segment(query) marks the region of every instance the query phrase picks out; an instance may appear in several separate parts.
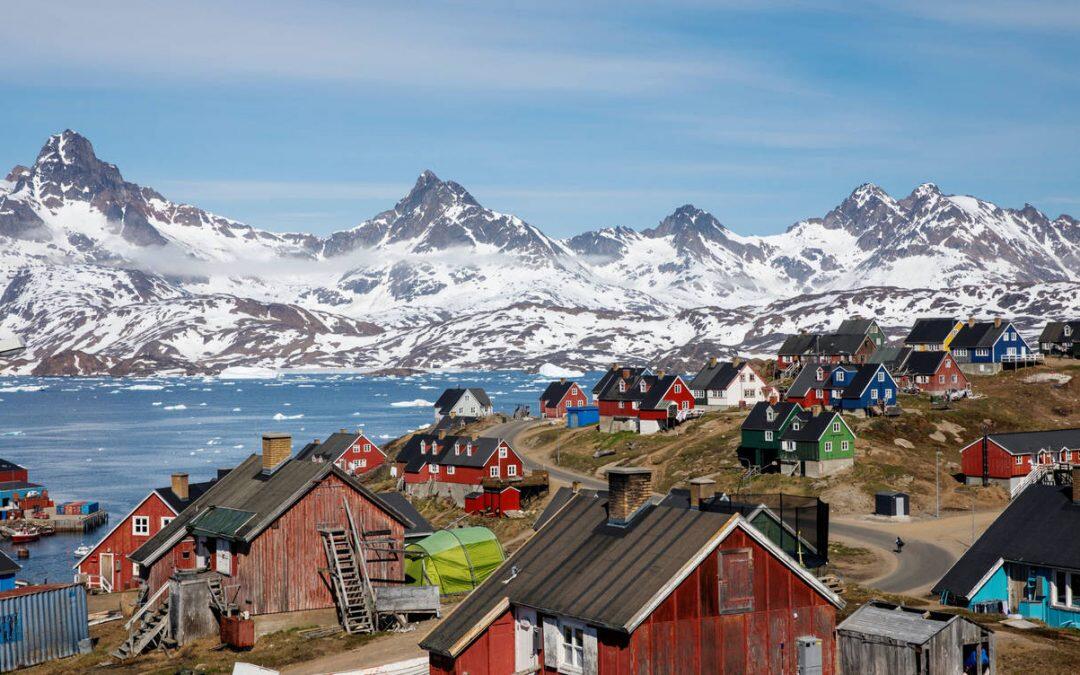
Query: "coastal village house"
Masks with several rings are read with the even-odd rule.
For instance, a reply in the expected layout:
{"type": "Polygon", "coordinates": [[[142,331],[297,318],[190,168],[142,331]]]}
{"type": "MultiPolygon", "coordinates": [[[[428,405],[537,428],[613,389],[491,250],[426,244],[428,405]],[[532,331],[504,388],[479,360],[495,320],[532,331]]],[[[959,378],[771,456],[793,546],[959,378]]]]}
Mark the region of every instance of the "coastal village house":
{"type": "Polygon", "coordinates": [[[809,477],[819,477],[833,474],[854,466],[855,436],[841,414],[834,412],[822,412],[819,406],[808,410],[795,413],[780,437],[781,447],[778,457],[781,473],[799,475],[809,477]]]}
{"type": "Polygon", "coordinates": [[[1052,627],[1080,627],[1080,539],[1075,535],[1080,529],[1080,468],[1073,468],[1066,479],[1050,484],[1027,485],[932,589],[943,604],[1003,614],[1016,614],[1041,621],[1052,627]]]}
{"type": "Polygon", "coordinates": [[[588,397],[584,390],[574,381],[569,381],[565,378],[561,378],[556,382],[552,382],[546,387],[539,400],[539,411],[541,419],[564,419],[567,407],[583,407],[588,404],[588,397]]]}
{"type": "Polygon", "coordinates": [[[476,419],[491,416],[494,411],[492,402],[484,389],[474,387],[470,388],[448,388],[441,394],[434,407],[434,416],[436,424],[446,417],[476,419]]]}
{"type": "Polygon", "coordinates": [[[1046,325],[1039,338],[1039,349],[1044,354],[1080,358],[1080,319],[1066,321],[1052,321],[1046,325]]]}
{"type": "Polygon", "coordinates": [[[552,517],[420,643],[429,654],[430,673],[579,673],[583,675],[647,672],[781,673],[821,664],[821,674],[834,674],[836,611],[844,602],[740,515],[658,505],[651,497],[651,471],[628,466],[609,470],[607,496],[585,491],[572,495],[552,517]]]}
{"type": "Polygon", "coordinates": [[[803,412],[803,408],[796,402],[781,402],[777,403],[759,402],[751,410],[743,422],[741,428],[741,442],[736,454],[744,465],[779,469],[778,459],[781,448],[781,437],[797,413],[803,412]]]}
{"type": "Polygon", "coordinates": [[[779,372],[789,372],[794,366],[808,363],[829,364],[853,363],[858,364],[866,363],[876,350],[884,345],[886,336],[874,320],[857,317],[843,321],[835,332],[822,334],[802,333],[788,337],[778,351],[777,365],[779,372]]]}
{"type": "Polygon", "coordinates": [[[785,396],[786,401],[796,403],[808,409],[816,405],[851,411],[870,411],[896,403],[898,387],[887,367],[879,363],[869,363],[858,365],[848,364],[832,366],[808,363],[802,369],[789,388],[785,396]]]}
{"type": "Polygon", "coordinates": [[[968,485],[1000,484],[1012,489],[1020,483],[1037,467],[1069,466],[1080,463],[1080,428],[987,434],[963,447],[961,451],[961,470],[968,485]]]}
{"type": "Polygon", "coordinates": [[[991,321],[979,322],[972,318],[964,324],[950,343],[951,352],[963,371],[970,374],[993,374],[999,372],[1004,364],[1015,366],[1033,365],[1040,356],[1032,351],[1022,336],[1012,323],[998,318],[991,321]]]}
{"type": "Polygon", "coordinates": [[[953,340],[962,327],[963,323],[955,318],[943,317],[917,318],[904,341],[904,345],[916,351],[949,351],[953,340]]]}
{"type": "Polygon", "coordinates": [[[600,429],[607,432],[632,431],[642,434],[650,434],[671,428],[694,415],[695,399],[690,389],[680,376],[666,374],[660,370],[657,375],[648,374],[646,369],[623,368],[610,377],[606,377],[607,383],[597,396],[600,419],[600,429]]]}
{"type": "Polygon", "coordinates": [[[375,470],[386,462],[386,454],[361,431],[351,431],[342,428],[339,432],[330,435],[324,442],[317,440],[304,447],[297,457],[304,459],[315,457],[332,462],[351,475],[356,476],[375,470]]]}
{"type": "Polygon", "coordinates": [[[758,402],[767,400],[771,389],[748,361],[737,359],[730,361],[720,361],[716,358],[711,358],[701,369],[689,384],[697,408],[718,409],[732,407],[750,406],[758,402]]]}
{"type": "Polygon", "coordinates": [[[359,537],[372,532],[389,545],[366,549],[366,566],[373,584],[398,584],[404,580],[403,561],[404,531],[412,522],[331,461],[291,458],[291,438],[283,434],[265,434],[261,456],[254,454],[211,486],[130,556],[151,595],[163,587],[177,570],[195,571],[222,586],[225,602],[253,615],[334,608],[336,601],[324,572],[328,565],[324,541],[324,529],[350,530],[347,512],[351,513],[359,537]]]}
{"type": "Polygon", "coordinates": [[[433,434],[416,434],[411,436],[395,458],[392,474],[400,479],[404,491],[410,495],[423,496],[437,495],[453,499],[460,506],[464,506],[466,495],[483,490],[484,479],[514,482],[525,475],[524,461],[504,439],[479,436],[455,436],[440,432],[433,434]]]}
{"type": "Polygon", "coordinates": [[[901,373],[901,384],[906,387],[913,387],[924,393],[940,394],[970,390],[970,383],[966,374],[962,371],[950,352],[942,351],[911,351],[898,372],[901,373]]]}
{"type": "Polygon", "coordinates": [[[617,363],[613,363],[604,373],[592,389],[593,400],[596,401],[601,393],[616,379],[626,376],[626,371],[628,371],[632,377],[653,375],[652,370],[646,367],[634,368],[628,368],[617,363]]]}
{"type": "Polygon", "coordinates": [[[90,588],[108,592],[134,589],[140,584],[140,573],[127,557],[172,522],[176,516],[214,484],[218,478],[208,481],[191,483],[187,473],[172,474],[170,486],[154,489],[123,518],[118,521],[92,549],[75,564],[74,568],[78,579],[82,581],[90,588]]]}

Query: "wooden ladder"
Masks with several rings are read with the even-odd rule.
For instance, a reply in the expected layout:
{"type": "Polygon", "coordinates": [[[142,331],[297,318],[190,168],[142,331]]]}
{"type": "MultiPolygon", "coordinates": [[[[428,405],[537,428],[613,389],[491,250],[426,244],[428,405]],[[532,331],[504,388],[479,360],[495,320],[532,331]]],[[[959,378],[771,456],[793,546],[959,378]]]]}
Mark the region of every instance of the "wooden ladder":
{"type": "Polygon", "coordinates": [[[228,602],[221,578],[217,576],[211,576],[207,579],[210,595],[210,606],[217,611],[220,617],[231,616],[237,612],[239,608],[237,604],[228,602]]]}
{"type": "Polygon", "coordinates": [[[345,631],[350,634],[372,632],[376,629],[375,597],[366,565],[366,555],[363,540],[357,533],[349,505],[345,503],[348,527],[320,527],[331,576],[340,620],[345,631]]]}

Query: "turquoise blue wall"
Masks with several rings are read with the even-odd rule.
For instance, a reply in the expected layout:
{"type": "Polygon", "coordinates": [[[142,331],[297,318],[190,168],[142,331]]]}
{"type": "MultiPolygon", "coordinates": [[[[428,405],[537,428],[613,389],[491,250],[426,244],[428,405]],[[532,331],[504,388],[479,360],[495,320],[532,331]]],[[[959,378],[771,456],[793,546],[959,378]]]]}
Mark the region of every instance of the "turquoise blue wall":
{"type": "MultiPolygon", "coordinates": [[[[1049,576],[1051,572],[1048,568],[1036,568],[1034,572],[1036,576],[1041,601],[1021,601],[1020,608],[1011,610],[1027,618],[1040,620],[1052,627],[1065,627],[1080,628],[1080,610],[1071,610],[1059,608],[1051,605],[1049,576]]],[[[1007,604],[1008,596],[1008,581],[1004,566],[997,570],[971,598],[966,608],[970,610],[977,603],[990,600],[999,600],[1007,604]]]]}
{"type": "Polygon", "coordinates": [[[968,605],[968,610],[976,603],[992,600],[999,600],[1007,604],[1008,595],[1007,576],[1003,564],[994,574],[973,596],[968,605]]]}

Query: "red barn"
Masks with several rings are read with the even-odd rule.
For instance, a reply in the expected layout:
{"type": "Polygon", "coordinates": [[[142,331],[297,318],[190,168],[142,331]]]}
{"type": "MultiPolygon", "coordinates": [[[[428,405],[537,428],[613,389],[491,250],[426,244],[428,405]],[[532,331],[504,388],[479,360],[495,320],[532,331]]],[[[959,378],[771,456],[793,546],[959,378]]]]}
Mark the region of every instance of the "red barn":
{"type": "Polygon", "coordinates": [[[417,434],[411,437],[396,457],[392,475],[404,478],[405,492],[418,495],[436,494],[453,498],[463,507],[465,494],[482,490],[483,479],[514,480],[525,475],[524,462],[504,439],[478,436],[455,436],[440,432],[436,434],[417,434]]]}
{"type": "Polygon", "coordinates": [[[662,370],[655,375],[645,374],[649,371],[626,368],[611,378],[597,397],[601,429],[611,431],[631,430],[643,434],[649,434],[668,429],[686,419],[695,407],[695,399],[688,385],[677,375],[665,375],[662,370]]]}
{"type": "Polygon", "coordinates": [[[28,482],[28,469],[4,459],[0,459],[0,483],[13,482],[28,482]]]}
{"type": "Polygon", "coordinates": [[[368,550],[367,568],[374,584],[400,583],[404,580],[402,553],[405,529],[412,522],[333,463],[312,459],[291,458],[291,438],[282,434],[268,434],[263,437],[263,455],[252,455],[206,491],[168,525],[129,556],[152,594],[164,585],[176,570],[195,569],[219,579],[229,593],[228,600],[254,615],[335,607],[335,599],[321,570],[327,568],[322,529],[349,529],[345,504],[350,508],[358,532],[375,533],[391,544],[383,550],[368,550]]]}
{"type": "Polygon", "coordinates": [[[140,576],[128,559],[129,555],[165,527],[193,501],[202,495],[216,480],[190,484],[188,475],[184,473],[173,474],[170,486],[153,490],[122,519],[114,525],[89,553],[77,562],[74,568],[89,588],[108,592],[137,588],[140,576]]]}
{"type": "Polygon", "coordinates": [[[548,385],[540,398],[539,405],[541,419],[561,419],[565,416],[567,407],[579,407],[587,405],[588,397],[585,392],[577,383],[562,378],[557,382],[553,382],[548,385]]]}
{"type": "Polygon", "coordinates": [[[1059,465],[1066,467],[1080,464],[1080,428],[1054,430],[989,434],[961,448],[961,469],[967,484],[974,485],[992,482],[1005,485],[1011,489],[1038,465],[1059,465]]]}
{"type": "Polygon", "coordinates": [[[337,466],[351,475],[358,476],[374,470],[386,462],[386,454],[360,430],[353,432],[342,428],[339,432],[332,434],[324,443],[317,440],[304,447],[298,455],[298,459],[310,459],[317,456],[325,461],[334,462],[337,466]]]}
{"type": "Polygon", "coordinates": [[[790,673],[799,668],[797,643],[819,658],[824,674],[836,673],[835,616],[843,601],[740,516],[658,505],[649,501],[651,475],[648,469],[628,468],[610,470],[607,498],[576,493],[548,522],[420,643],[429,653],[429,672],[441,674],[534,672],[597,675],[646,672],[790,673]]]}
{"type": "Polygon", "coordinates": [[[970,386],[967,376],[962,372],[950,353],[945,351],[914,351],[909,354],[902,367],[903,376],[907,383],[918,388],[921,392],[939,394],[969,390],[970,386]]]}

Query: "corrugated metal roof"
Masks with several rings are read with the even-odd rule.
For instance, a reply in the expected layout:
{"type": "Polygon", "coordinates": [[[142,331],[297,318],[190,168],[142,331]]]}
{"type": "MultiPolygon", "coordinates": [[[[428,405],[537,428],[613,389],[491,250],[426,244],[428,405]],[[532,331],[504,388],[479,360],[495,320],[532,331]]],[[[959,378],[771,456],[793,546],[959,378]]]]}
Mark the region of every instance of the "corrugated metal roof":
{"type": "Polygon", "coordinates": [[[932,612],[872,601],[863,605],[837,627],[838,632],[848,632],[883,637],[911,645],[922,645],[936,635],[950,623],[960,618],[946,613],[932,612]]]}
{"type": "Polygon", "coordinates": [[[254,512],[238,510],[224,507],[211,507],[204,511],[192,521],[192,532],[197,535],[228,538],[235,538],[239,530],[245,525],[256,515],[254,512]]]}

